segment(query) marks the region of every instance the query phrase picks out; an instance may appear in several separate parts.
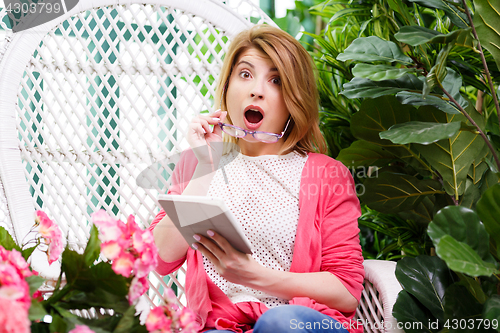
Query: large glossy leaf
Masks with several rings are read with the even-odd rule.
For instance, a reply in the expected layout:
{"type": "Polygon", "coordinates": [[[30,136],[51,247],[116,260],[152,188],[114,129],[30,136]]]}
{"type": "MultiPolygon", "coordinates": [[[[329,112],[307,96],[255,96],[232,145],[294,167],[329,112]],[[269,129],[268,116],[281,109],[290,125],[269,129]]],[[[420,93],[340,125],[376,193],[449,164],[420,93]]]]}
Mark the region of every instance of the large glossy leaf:
{"type": "Polygon", "coordinates": [[[482,47],[486,48],[491,53],[497,64],[498,70],[500,70],[500,30],[498,24],[500,21],[500,1],[496,0],[474,0],[475,12],[473,21],[482,47]]]}
{"type": "Polygon", "coordinates": [[[484,225],[486,230],[493,239],[497,245],[497,249],[500,248],[500,184],[497,183],[484,192],[481,198],[478,202],[476,208],[479,216],[484,225]]]}
{"type": "Polygon", "coordinates": [[[411,92],[407,91],[400,91],[396,96],[401,103],[410,105],[419,106],[423,106],[428,105],[433,106],[447,113],[452,114],[460,114],[461,112],[455,104],[447,100],[444,100],[442,97],[433,95],[428,95],[425,99],[422,95],[422,93],[411,92]]]}
{"type": "Polygon", "coordinates": [[[462,12],[450,2],[442,0],[408,0],[411,2],[415,2],[422,6],[429,8],[438,9],[443,10],[454,24],[461,28],[468,28],[468,20],[466,14],[462,12]]]}
{"type": "Polygon", "coordinates": [[[499,183],[500,181],[500,173],[496,173],[491,170],[492,169],[488,169],[485,173],[481,181],[480,191],[483,194],[491,187],[499,183]]]}
{"type": "Polygon", "coordinates": [[[447,287],[454,283],[451,272],[445,263],[437,257],[423,256],[419,256],[415,258],[405,257],[398,262],[396,268],[395,275],[405,291],[411,294],[416,298],[433,313],[433,315],[443,323],[444,321],[444,301],[445,291],[447,287]]]}
{"type": "Polygon", "coordinates": [[[358,63],[352,70],[352,72],[355,77],[359,77],[369,79],[373,81],[392,80],[400,78],[406,75],[412,73],[416,73],[420,71],[415,68],[397,68],[393,66],[387,65],[376,65],[370,64],[358,63]]]}
{"type": "Polygon", "coordinates": [[[483,322],[476,319],[481,319],[481,315],[483,306],[472,296],[465,286],[458,282],[449,287],[446,291],[445,296],[445,317],[447,321],[447,327],[450,332],[492,332],[485,329],[484,322],[483,322]],[[470,325],[472,321],[474,324],[470,325]]]}
{"type": "Polygon", "coordinates": [[[412,220],[419,224],[426,226],[433,220],[435,204],[435,196],[427,196],[429,197],[424,197],[422,201],[415,207],[413,209],[397,213],[405,220],[412,220]]]}
{"type": "Polygon", "coordinates": [[[480,257],[470,246],[465,243],[456,240],[449,235],[444,235],[440,240],[438,245],[436,247],[436,252],[438,256],[446,262],[449,268],[455,271],[467,274],[471,276],[490,276],[495,273],[496,274],[500,273],[497,269],[495,264],[490,263],[483,260],[480,257]]]}
{"type": "Polygon", "coordinates": [[[353,78],[350,82],[343,85],[344,90],[340,93],[349,98],[377,98],[383,96],[396,94],[407,90],[416,91],[421,91],[423,86],[423,77],[420,79],[411,74],[407,74],[402,77],[395,80],[372,81],[372,80],[361,78],[353,78]]]}
{"type": "Polygon", "coordinates": [[[476,212],[467,208],[459,206],[449,206],[440,210],[435,216],[433,222],[429,223],[428,234],[436,248],[439,247],[441,239],[447,234],[457,241],[465,243],[475,251],[481,259],[488,262],[495,263],[494,259],[489,252],[489,236],[484,226],[476,212]]]}
{"type": "MultiPolygon", "coordinates": [[[[367,99],[362,102],[360,110],[351,117],[351,132],[355,137],[381,146],[394,155],[400,158],[415,168],[430,170],[430,167],[421,159],[419,154],[414,151],[412,144],[402,145],[395,144],[388,140],[380,138],[379,133],[388,130],[392,125],[404,123],[412,120],[412,114],[416,111],[413,107],[402,105],[393,96],[384,96],[374,99],[367,99]]],[[[425,112],[426,108],[421,108],[420,112],[425,112]]]]}
{"type": "Polygon", "coordinates": [[[462,285],[466,287],[467,289],[476,300],[481,304],[485,303],[487,297],[482,288],[481,284],[475,279],[461,273],[456,273],[460,280],[462,285]]]}
{"type": "Polygon", "coordinates": [[[352,60],[366,62],[382,61],[385,62],[398,62],[407,65],[412,65],[412,60],[401,51],[398,45],[391,41],[387,41],[375,36],[371,36],[369,37],[361,37],[354,40],[342,53],[337,56],[337,60],[345,61],[352,60]]]}
{"type": "MultiPolygon", "coordinates": [[[[448,139],[441,140],[428,145],[415,145],[415,147],[421,154],[440,174],[443,180],[443,184],[447,193],[455,196],[456,200],[464,193],[465,189],[467,174],[478,153],[482,150],[485,143],[479,134],[466,131],[460,131],[455,135],[448,139]]],[[[420,121],[446,123],[455,122],[464,122],[468,125],[471,125],[463,115],[452,115],[434,110],[430,112],[420,112],[416,114],[416,120],[420,121]]],[[[481,128],[484,126],[483,118],[470,106],[468,109],[469,114],[481,128]]]]}
{"type": "Polygon", "coordinates": [[[434,333],[439,331],[436,329],[432,331],[429,324],[435,320],[435,318],[432,313],[413,296],[404,290],[402,290],[398,295],[397,299],[393,307],[393,316],[397,319],[398,323],[402,323],[404,328],[406,325],[405,333],[434,333]]]}
{"type": "Polygon", "coordinates": [[[412,209],[416,207],[424,197],[431,196],[436,194],[443,193],[440,183],[431,179],[421,180],[409,175],[392,173],[388,172],[383,172],[376,177],[367,179],[363,184],[365,188],[365,192],[360,198],[367,206],[383,213],[394,213],[412,209]]]}
{"type": "Polygon", "coordinates": [[[455,30],[447,34],[441,33],[435,30],[429,29],[425,27],[414,25],[416,26],[404,26],[393,36],[399,41],[414,46],[416,46],[427,43],[432,43],[447,44],[452,42],[456,45],[470,48],[474,47],[478,44],[471,35],[471,29],[465,29],[455,30]]]}
{"type": "Polygon", "coordinates": [[[483,318],[488,319],[492,321],[496,319],[498,324],[499,322],[500,324],[500,295],[496,294],[498,295],[493,295],[485,302],[483,310],[483,318]]]}
{"type": "Polygon", "coordinates": [[[440,140],[449,138],[455,135],[460,130],[462,123],[457,122],[447,123],[436,123],[411,121],[406,123],[393,125],[386,131],[380,133],[380,138],[389,140],[394,143],[399,144],[418,143],[426,145],[440,140]]]}
{"type": "Polygon", "coordinates": [[[336,159],[343,163],[344,165],[357,168],[357,167],[370,166],[376,166],[380,167],[386,165],[396,157],[380,146],[363,140],[357,140],[352,143],[350,147],[341,150],[336,159]]]}

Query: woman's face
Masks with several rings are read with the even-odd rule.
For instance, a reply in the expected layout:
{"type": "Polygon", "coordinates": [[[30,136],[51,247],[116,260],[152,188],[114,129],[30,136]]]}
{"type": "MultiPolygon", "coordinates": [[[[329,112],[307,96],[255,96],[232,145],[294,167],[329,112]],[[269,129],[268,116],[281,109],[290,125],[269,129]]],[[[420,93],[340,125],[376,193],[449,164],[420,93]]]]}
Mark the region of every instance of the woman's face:
{"type": "MultiPolygon", "coordinates": [[[[262,131],[280,134],[284,129],[289,116],[289,113],[285,104],[281,86],[281,80],[278,71],[272,61],[266,54],[256,48],[251,48],[242,52],[236,61],[231,74],[227,90],[226,101],[229,114],[234,125],[252,131],[262,131]]],[[[250,134],[243,139],[249,142],[258,142],[250,134]]],[[[261,143],[264,145],[274,145],[278,146],[282,144],[283,139],[279,139],[278,143],[272,144],[261,143]]]]}

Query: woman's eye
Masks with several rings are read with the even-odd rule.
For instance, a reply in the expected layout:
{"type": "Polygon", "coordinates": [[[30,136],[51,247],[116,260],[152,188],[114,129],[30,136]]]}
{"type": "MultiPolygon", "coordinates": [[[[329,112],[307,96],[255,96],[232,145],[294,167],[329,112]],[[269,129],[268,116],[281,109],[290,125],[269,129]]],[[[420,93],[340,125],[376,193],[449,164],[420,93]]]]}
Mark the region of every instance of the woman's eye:
{"type": "Polygon", "coordinates": [[[244,78],[248,78],[250,77],[250,73],[246,71],[242,71],[240,74],[240,77],[244,78]]]}
{"type": "Polygon", "coordinates": [[[272,83],[279,85],[281,85],[281,79],[278,77],[276,77],[272,79],[272,83]]]}

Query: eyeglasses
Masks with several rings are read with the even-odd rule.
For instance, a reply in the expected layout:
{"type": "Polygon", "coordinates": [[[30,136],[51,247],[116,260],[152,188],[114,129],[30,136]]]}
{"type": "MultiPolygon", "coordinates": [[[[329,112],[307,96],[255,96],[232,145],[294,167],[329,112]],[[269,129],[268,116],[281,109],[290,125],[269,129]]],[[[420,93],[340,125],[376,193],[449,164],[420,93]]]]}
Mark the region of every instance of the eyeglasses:
{"type": "Polygon", "coordinates": [[[272,133],[268,132],[258,131],[250,131],[236,126],[223,123],[218,122],[218,124],[223,132],[231,136],[238,138],[243,138],[249,134],[250,134],[257,140],[266,143],[276,143],[279,139],[283,137],[283,136],[286,131],[290,121],[290,118],[289,118],[284,130],[279,134],[272,133]]]}

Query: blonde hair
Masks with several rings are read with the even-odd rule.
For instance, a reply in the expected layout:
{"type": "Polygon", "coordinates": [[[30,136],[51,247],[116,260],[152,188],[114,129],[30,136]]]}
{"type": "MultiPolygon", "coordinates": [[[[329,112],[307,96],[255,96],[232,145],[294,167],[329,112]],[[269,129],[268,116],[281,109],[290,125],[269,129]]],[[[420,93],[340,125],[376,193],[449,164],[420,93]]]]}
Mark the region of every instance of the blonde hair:
{"type": "MultiPolygon", "coordinates": [[[[302,155],[311,152],[327,153],[326,143],[320,131],[319,126],[318,95],[315,78],[314,65],[311,57],[301,44],[287,33],[277,28],[267,25],[257,25],[240,33],[233,39],[226,54],[218,81],[215,97],[215,105],[221,105],[222,110],[227,110],[226,93],[232,71],[239,56],[245,51],[252,48],[262,51],[269,57],[276,67],[281,79],[281,88],[286,106],[291,116],[290,124],[284,136],[284,143],[279,154],[286,154],[292,151],[296,151],[302,155]]],[[[224,140],[229,142],[236,143],[236,139],[226,135],[224,140]]],[[[226,122],[232,124],[228,113],[226,122]]]]}

